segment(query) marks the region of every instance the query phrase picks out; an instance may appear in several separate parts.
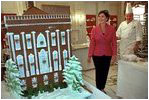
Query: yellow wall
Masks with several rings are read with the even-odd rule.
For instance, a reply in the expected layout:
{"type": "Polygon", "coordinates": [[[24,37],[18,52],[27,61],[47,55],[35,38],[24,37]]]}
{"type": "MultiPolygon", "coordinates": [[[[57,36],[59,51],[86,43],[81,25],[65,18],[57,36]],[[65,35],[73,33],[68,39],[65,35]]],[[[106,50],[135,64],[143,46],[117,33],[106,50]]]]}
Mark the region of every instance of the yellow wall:
{"type": "Polygon", "coordinates": [[[18,15],[22,15],[23,14],[23,10],[27,9],[26,8],[25,1],[1,1],[1,13],[14,13],[18,15]]]}
{"type": "Polygon", "coordinates": [[[17,3],[12,1],[6,1],[8,2],[4,1],[1,1],[1,5],[2,11],[0,12],[5,13],[17,13],[18,12],[16,6],[17,8],[17,3]]]}

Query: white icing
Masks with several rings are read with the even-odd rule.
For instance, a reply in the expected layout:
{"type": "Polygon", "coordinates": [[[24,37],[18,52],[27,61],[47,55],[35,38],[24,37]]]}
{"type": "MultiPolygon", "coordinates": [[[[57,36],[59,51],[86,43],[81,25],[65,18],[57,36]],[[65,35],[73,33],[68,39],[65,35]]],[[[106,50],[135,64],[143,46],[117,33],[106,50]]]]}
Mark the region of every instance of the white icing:
{"type": "Polygon", "coordinates": [[[67,38],[68,47],[69,59],[71,55],[70,52],[70,37],[69,39],[70,30],[69,29],[65,30],[67,31],[67,36],[68,40],[67,38]]]}
{"type": "Polygon", "coordinates": [[[37,78],[35,77],[33,78],[32,79],[32,84],[33,88],[36,88],[37,86],[37,78]]]}
{"type": "Polygon", "coordinates": [[[34,56],[35,55],[31,54],[28,56],[30,69],[31,75],[35,75],[35,67],[34,62],[35,64],[34,60],[34,56]]]}
{"type": "Polygon", "coordinates": [[[7,23],[7,27],[14,27],[19,26],[17,27],[22,26],[33,26],[38,25],[36,26],[45,25],[50,25],[48,26],[53,25],[58,25],[71,24],[70,22],[53,22],[55,23],[49,22],[51,23],[35,23],[21,24],[10,24],[8,25],[7,23]]]}
{"type": "Polygon", "coordinates": [[[35,56],[36,68],[36,73],[38,76],[39,72],[38,63],[37,54],[36,47],[35,34],[37,32],[33,31],[31,32],[33,36],[34,51],[35,56]]]}
{"type": "MultiPolygon", "coordinates": [[[[9,50],[12,51],[11,48],[12,50],[11,43],[11,39],[9,33],[7,32],[6,34],[8,38],[9,50]]],[[[10,58],[14,58],[11,56],[13,56],[10,52],[10,58]]],[[[4,17],[6,17],[5,15],[4,17]]]]}
{"type": "Polygon", "coordinates": [[[58,46],[59,60],[59,70],[62,70],[61,61],[61,60],[60,47],[60,45],[59,34],[59,30],[56,30],[57,34],[57,38],[58,46]]]}
{"type": "Polygon", "coordinates": [[[65,38],[65,32],[63,32],[65,31],[61,32],[61,41],[62,45],[66,45],[65,38]]]}
{"type": "Polygon", "coordinates": [[[68,86],[69,87],[73,89],[71,90],[80,91],[81,87],[81,85],[84,85],[82,75],[82,67],[80,65],[82,64],[77,60],[79,59],[74,56],[72,56],[66,65],[63,71],[64,82],[66,82],[68,86]]]}
{"type": "Polygon", "coordinates": [[[56,46],[56,36],[55,32],[51,32],[51,40],[52,46],[56,46]]]}
{"type": "Polygon", "coordinates": [[[43,93],[39,92],[38,96],[32,96],[32,99],[88,99],[92,94],[84,89],[82,88],[80,89],[82,89],[81,93],[76,91],[71,90],[73,89],[67,88],[62,89],[58,88],[59,89],[54,89],[54,91],[50,93],[49,92],[45,92],[43,93]]]}
{"type": "Polygon", "coordinates": [[[29,77],[29,73],[27,61],[27,57],[26,48],[25,49],[26,46],[25,45],[24,32],[21,32],[23,45],[24,53],[25,60],[26,72],[26,76],[29,77]]]}
{"type": "Polygon", "coordinates": [[[40,33],[37,38],[37,48],[41,48],[46,47],[46,40],[43,34],[41,33],[40,33]]]}
{"type": "Polygon", "coordinates": [[[48,57],[47,53],[44,49],[40,49],[42,50],[38,53],[39,58],[40,72],[41,74],[50,72],[50,70],[48,62],[48,57]]]}
{"type": "Polygon", "coordinates": [[[23,90],[26,90],[27,89],[26,85],[26,81],[25,80],[21,80],[21,86],[23,90]]]}
{"type": "Polygon", "coordinates": [[[54,71],[58,71],[58,53],[55,49],[53,52],[53,57],[54,67],[54,71]]]}
{"type": "Polygon", "coordinates": [[[58,72],[54,73],[54,81],[55,83],[59,81],[58,77],[58,73],[56,73],[58,72]]]}
{"type": "Polygon", "coordinates": [[[25,77],[24,68],[23,56],[22,55],[18,55],[17,58],[17,62],[19,70],[19,76],[21,77],[25,77]]]}
{"type": "Polygon", "coordinates": [[[26,34],[26,39],[27,45],[27,49],[32,49],[31,36],[31,34],[26,34]]]}
{"type": "Polygon", "coordinates": [[[52,66],[51,62],[52,64],[51,59],[51,54],[50,45],[49,36],[50,32],[48,30],[44,31],[47,33],[47,37],[48,49],[49,61],[50,68],[50,72],[54,71],[52,70],[52,66]]]}
{"type": "Polygon", "coordinates": [[[65,67],[67,62],[68,56],[66,48],[63,52],[63,56],[64,64],[64,69],[65,67]]]}
{"type": "Polygon", "coordinates": [[[16,50],[21,50],[20,42],[20,38],[19,35],[14,35],[15,47],[16,50]]]}
{"type": "Polygon", "coordinates": [[[13,34],[15,33],[10,32],[12,33],[8,33],[6,34],[10,37],[10,41],[12,50],[13,58],[14,62],[16,62],[16,58],[14,46],[13,34]]]}
{"type": "Polygon", "coordinates": [[[44,84],[47,85],[48,85],[48,75],[44,75],[43,78],[44,84]]]}

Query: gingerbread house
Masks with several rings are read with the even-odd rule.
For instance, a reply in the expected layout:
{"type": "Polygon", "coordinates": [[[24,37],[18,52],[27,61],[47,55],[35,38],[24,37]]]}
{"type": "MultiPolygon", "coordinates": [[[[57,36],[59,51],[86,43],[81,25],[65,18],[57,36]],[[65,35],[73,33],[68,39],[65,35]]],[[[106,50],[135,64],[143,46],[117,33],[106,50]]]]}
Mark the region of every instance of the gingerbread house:
{"type": "Polygon", "coordinates": [[[52,14],[44,13],[44,11],[40,11],[40,9],[33,7],[33,9],[29,8],[30,11],[34,11],[38,12],[33,14],[28,11],[25,12],[27,13],[22,16],[5,16],[4,21],[5,19],[5,24],[7,28],[7,33],[10,51],[11,57],[16,64],[17,64],[19,71],[20,78],[22,83],[22,87],[26,90],[30,88],[37,88],[37,87],[54,83],[63,83],[63,80],[62,71],[64,68],[67,61],[71,55],[70,33],[71,27],[70,14],[52,14]]]}

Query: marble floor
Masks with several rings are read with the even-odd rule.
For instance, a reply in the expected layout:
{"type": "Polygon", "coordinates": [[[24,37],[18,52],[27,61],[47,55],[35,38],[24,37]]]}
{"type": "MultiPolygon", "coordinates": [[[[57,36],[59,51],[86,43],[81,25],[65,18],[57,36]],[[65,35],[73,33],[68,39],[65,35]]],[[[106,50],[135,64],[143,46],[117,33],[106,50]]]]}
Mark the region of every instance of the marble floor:
{"type": "MultiPolygon", "coordinates": [[[[108,95],[113,99],[121,99],[121,97],[116,96],[116,92],[117,88],[116,90],[117,86],[117,73],[118,69],[117,65],[111,65],[110,68],[107,81],[106,85],[105,90],[107,94],[108,95]]],[[[95,83],[95,69],[94,68],[92,69],[83,71],[83,76],[84,80],[85,80],[95,86],[96,86],[95,83]]]]}

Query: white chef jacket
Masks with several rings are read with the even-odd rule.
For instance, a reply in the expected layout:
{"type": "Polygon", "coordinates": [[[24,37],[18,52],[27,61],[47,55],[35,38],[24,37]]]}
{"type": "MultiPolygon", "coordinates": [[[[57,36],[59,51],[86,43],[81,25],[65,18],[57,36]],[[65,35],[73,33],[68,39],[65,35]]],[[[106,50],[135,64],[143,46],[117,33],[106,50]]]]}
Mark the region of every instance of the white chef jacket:
{"type": "Polygon", "coordinates": [[[143,32],[141,23],[139,21],[133,20],[128,24],[127,25],[127,21],[123,21],[120,25],[116,33],[117,37],[120,37],[121,38],[120,43],[120,56],[127,54],[134,54],[133,48],[136,42],[136,41],[140,41],[142,40],[142,36],[143,32]]]}

